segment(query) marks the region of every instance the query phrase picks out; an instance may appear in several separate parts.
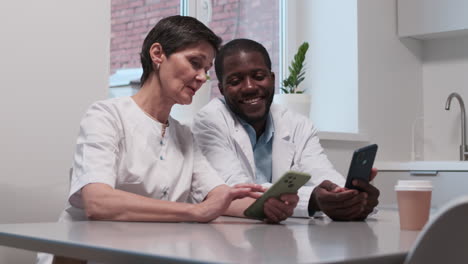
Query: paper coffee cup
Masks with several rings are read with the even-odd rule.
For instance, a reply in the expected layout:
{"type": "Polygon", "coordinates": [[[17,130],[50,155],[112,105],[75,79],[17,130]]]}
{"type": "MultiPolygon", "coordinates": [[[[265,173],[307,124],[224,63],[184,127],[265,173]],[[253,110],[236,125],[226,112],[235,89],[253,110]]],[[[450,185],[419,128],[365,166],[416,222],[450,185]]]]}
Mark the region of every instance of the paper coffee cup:
{"type": "Polygon", "coordinates": [[[395,188],[397,195],[399,213],[400,223],[400,228],[407,230],[418,230],[422,229],[428,220],[430,211],[432,188],[432,182],[423,180],[399,180],[395,188]]]}

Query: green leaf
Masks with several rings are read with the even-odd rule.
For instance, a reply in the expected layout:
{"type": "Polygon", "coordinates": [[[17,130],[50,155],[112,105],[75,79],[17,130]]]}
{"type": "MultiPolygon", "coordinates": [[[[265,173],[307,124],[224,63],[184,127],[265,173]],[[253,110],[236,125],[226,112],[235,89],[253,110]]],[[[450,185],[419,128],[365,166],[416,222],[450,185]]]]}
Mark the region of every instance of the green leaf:
{"type": "Polygon", "coordinates": [[[309,46],[308,42],[303,42],[299,47],[297,52],[294,56],[293,60],[288,68],[289,72],[289,76],[283,80],[283,86],[282,91],[284,89],[289,91],[284,93],[302,93],[304,91],[298,91],[298,87],[301,82],[305,80],[305,59],[309,46]]]}

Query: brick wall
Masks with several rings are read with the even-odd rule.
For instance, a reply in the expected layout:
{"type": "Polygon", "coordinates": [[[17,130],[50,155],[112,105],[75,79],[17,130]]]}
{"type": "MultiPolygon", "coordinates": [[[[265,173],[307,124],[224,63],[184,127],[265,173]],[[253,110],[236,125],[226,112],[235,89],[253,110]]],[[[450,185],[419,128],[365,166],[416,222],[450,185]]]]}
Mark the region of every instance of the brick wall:
{"type": "MultiPolygon", "coordinates": [[[[213,15],[209,27],[226,42],[235,38],[249,38],[263,44],[271,56],[272,64],[272,70],[278,75],[279,51],[279,1],[269,0],[213,0],[212,5],[213,15]]],[[[214,70],[210,70],[210,75],[212,80],[212,96],[220,96],[217,86],[217,82],[214,70]]]]}
{"type": "Polygon", "coordinates": [[[141,67],[139,55],[144,38],[154,25],[161,19],[171,15],[175,15],[180,13],[179,5],[181,0],[111,0],[111,33],[110,66],[112,75],[117,69],[126,68],[137,68],[141,67]]]}
{"type": "MultiPolygon", "coordinates": [[[[112,0],[111,31],[111,75],[118,69],[127,68],[141,68],[139,54],[144,38],[151,28],[163,17],[179,14],[180,0],[112,0]]],[[[269,52],[272,60],[273,71],[278,74],[279,48],[279,1],[269,0],[212,0],[212,8],[213,12],[212,19],[208,26],[226,42],[235,38],[248,38],[253,39],[263,44],[269,52]]],[[[212,85],[213,96],[219,96],[214,70],[209,74],[213,80],[212,85]]]]}

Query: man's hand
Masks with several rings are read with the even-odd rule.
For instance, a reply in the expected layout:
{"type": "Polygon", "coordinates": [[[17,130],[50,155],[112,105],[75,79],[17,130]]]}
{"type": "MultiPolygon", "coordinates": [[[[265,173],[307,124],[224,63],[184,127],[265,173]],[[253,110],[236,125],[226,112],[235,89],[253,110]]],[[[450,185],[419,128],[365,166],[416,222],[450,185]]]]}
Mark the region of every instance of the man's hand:
{"type": "MultiPolygon", "coordinates": [[[[358,180],[353,180],[353,185],[359,188],[361,192],[357,190],[343,188],[327,180],[325,180],[313,190],[309,204],[309,208],[315,211],[322,211],[332,219],[335,220],[347,221],[352,220],[364,220],[373,210],[378,203],[379,190],[372,185],[366,182],[358,180]]],[[[377,176],[377,169],[373,168],[370,178],[371,181],[377,176]]]]}
{"type": "Polygon", "coordinates": [[[267,217],[266,222],[271,223],[278,223],[284,220],[293,215],[294,208],[296,207],[299,200],[298,194],[282,194],[279,199],[274,198],[270,198],[265,202],[264,207],[264,212],[267,217]]]}
{"type": "MultiPolygon", "coordinates": [[[[378,204],[378,198],[380,194],[380,191],[374,186],[369,183],[366,182],[361,180],[353,180],[352,184],[364,192],[368,194],[367,201],[367,202],[362,213],[354,219],[352,220],[364,220],[374,209],[378,204]]],[[[376,168],[373,168],[371,173],[370,180],[372,180],[376,177],[377,173],[378,172],[376,168]]]]}
{"type": "Polygon", "coordinates": [[[364,192],[360,193],[356,190],[350,190],[342,188],[335,184],[327,180],[325,180],[313,190],[309,204],[309,208],[315,211],[321,211],[334,220],[351,220],[361,215],[366,204],[367,193],[364,192]]]}

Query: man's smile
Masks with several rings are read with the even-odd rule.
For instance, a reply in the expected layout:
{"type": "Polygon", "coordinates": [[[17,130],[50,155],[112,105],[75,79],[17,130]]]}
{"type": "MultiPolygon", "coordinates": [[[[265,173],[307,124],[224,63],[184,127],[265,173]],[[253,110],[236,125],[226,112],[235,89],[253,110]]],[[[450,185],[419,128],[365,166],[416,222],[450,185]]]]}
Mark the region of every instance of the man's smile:
{"type": "Polygon", "coordinates": [[[240,102],[243,104],[251,105],[255,105],[260,103],[264,101],[262,100],[265,98],[258,96],[255,97],[242,99],[240,102]]]}

